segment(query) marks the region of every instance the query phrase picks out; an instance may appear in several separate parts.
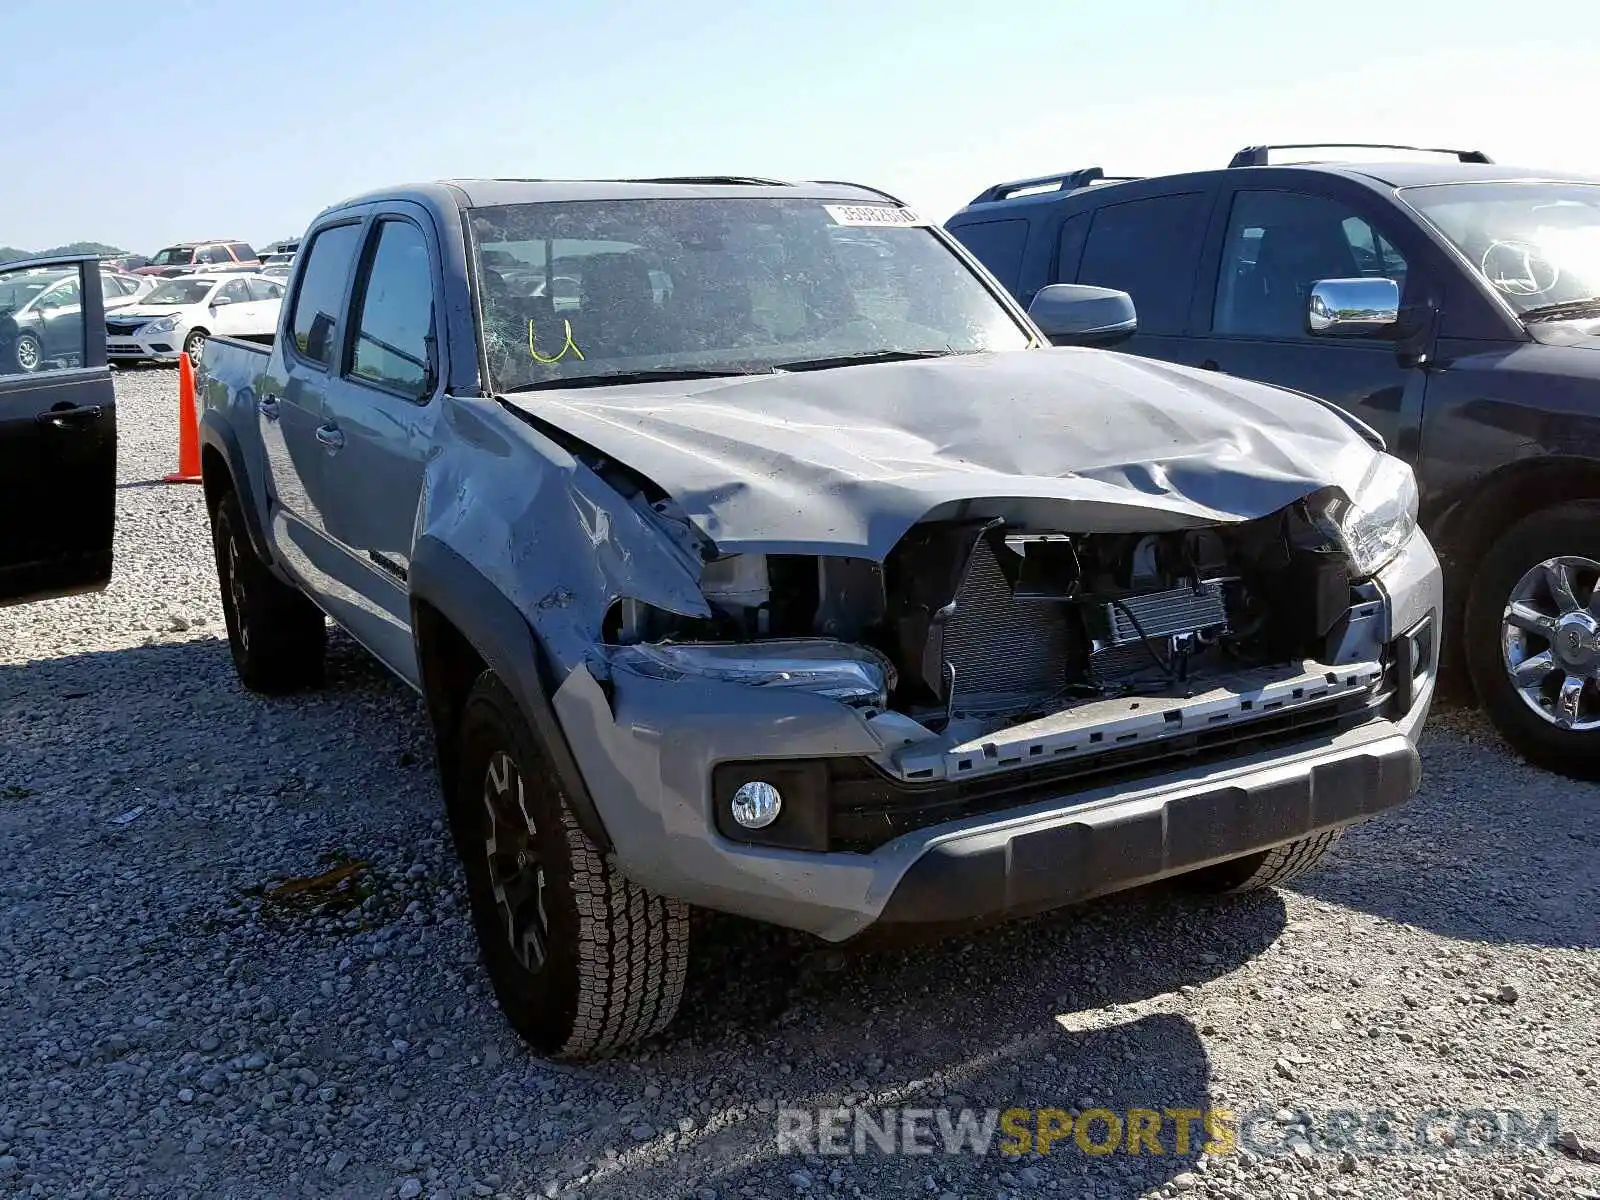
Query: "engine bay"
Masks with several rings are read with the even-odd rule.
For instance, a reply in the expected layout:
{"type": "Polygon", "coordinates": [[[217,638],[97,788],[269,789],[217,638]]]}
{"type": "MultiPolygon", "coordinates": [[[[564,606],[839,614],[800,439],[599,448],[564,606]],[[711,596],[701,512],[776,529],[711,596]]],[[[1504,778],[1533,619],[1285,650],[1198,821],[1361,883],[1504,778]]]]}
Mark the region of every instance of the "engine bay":
{"type": "Polygon", "coordinates": [[[712,560],[704,566],[700,586],[715,615],[692,620],[624,600],[614,607],[604,638],[613,645],[698,642],[726,646],[779,639],[829,639],[881,655],[887,687],[870,718],[904,728],[902,741],[937,735],[947,744],[1038,720],[1077,706],[1129,696],[1175,699],[1200,696],[1227,679],[1281,665],[1291,678],[1311,666],[1369,660],[1374,646],[1341,647],[1341,635],[1359,602],[1346,553],[1305,501],[1254,521],[1161,533],[1085,533],[1017,528],[997,519],[927,521],[912,528],[882,563],[864,559],[794,555],[735,555],[712,560]]]}

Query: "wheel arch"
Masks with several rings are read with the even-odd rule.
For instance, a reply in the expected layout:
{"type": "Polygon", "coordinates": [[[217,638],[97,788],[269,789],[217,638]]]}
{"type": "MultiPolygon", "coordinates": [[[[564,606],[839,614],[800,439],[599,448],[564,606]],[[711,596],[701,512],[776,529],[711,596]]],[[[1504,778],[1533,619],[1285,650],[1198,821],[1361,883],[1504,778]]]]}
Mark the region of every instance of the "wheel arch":
{"type": "Polygon", "coordinates": [[[242,449],[235,431],[219,419],[212,409],[203,412],[199,421],[202,481],[208,513],[214,513],[224,493],[231,490],[239,496],[247,533],[255,553],[270,569],[274,561],[265,537],[260,515],[253,500],[254,493],[242,449]]]}
{"type": "Polygon", "coordinates": [[[1439,513],[1430,524],[1429,537],[1449,573],[1459,577],[1470,571],[1506,530],[1528,516],[1543,509],[1585,500],[1600,500],[1600,459],[1575,456],[1543,456],[1511,463],[1474,484],[1469,492],[1439,513]]]}
{"type": "Polygon", "coordinates": [[[461,710],[474,680],[483,669],[493,670],[510,690],[560,782],[574,816],[582,830],[603,853],[611,850],[611,842],[549,699],[553,691],[549,661],[533,629],[513,603],[467,561],[440,540],[425,534],[414,547],[409,573],[411,611],[420,680],[434,734],[442,784],[448,799],[455,786],[461,710]]]}

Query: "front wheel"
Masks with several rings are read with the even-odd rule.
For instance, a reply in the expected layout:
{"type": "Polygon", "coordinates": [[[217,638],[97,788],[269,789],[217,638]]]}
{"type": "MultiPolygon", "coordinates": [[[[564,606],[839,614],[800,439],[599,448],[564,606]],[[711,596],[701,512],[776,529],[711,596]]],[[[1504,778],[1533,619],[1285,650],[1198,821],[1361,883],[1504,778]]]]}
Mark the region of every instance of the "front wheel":
{"type": "Polygon", "coordinates": [[[464,707],[460,731],[459,775],[449,803],[452,832],[464,870],[480,953],[503,1012],[519,1034],[539,1051],[573,1059],[603,1054],[658,1033],[671,1022],[681,998],[687,962],[688,924],[686,905],[653,894],[624,878],[585,835],[512,695],[494,674],[485,671],[473,685],[464,707]]]}
{"type": "Polygon", "coordinates": [[[193,367],[199,368],[203,351],[207,338],[205,330],[194,330],[188,334],[183,343],[183,353],[188,356],[193,367]]]}
{"type": "Polygon", "coordinates": [[[23,333],[18,336],[14,348],[14,358],[17,369],[25,374],[37,371],[43,364],[42,343],[32,333],[23,333]]]}
{"type": "Polygon", "coordinates": [[[1577,502],[1538,511],[1512,526],[1496,541],[1475,570],[1464,621],[1465,652],[1473,684],[1491,720],[1506,741],[1531,763],[1577,779],[1600,779],[1600,570],[1600,502],[1577,502]]]}

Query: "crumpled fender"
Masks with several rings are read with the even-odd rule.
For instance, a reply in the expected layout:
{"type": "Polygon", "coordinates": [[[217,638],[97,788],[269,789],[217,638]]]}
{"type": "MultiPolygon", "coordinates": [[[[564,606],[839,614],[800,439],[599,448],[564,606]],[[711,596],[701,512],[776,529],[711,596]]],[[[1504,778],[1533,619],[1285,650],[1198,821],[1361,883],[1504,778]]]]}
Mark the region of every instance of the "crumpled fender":
{"type": "Polygon", "coordinates": [[[579,460],[496,400],[445,397],[427,467],[414,536],[433,538],[449,547],[511,601],[535,631],[561,681],[597,641],[604,616],[614,600],[626,596],[685,616],[707,616],[710,611],[698,585],[699,563],[579,460]]]}

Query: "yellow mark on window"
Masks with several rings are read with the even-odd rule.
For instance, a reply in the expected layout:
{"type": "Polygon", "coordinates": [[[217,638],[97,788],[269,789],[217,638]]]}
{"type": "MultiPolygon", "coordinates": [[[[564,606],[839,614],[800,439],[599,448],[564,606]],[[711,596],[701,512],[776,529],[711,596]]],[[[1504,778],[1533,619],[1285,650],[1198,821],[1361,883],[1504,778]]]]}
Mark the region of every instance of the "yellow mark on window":
{"type": "Polygon", "coordinates": [[[576,343],[569,320],[563,319],[565,342],[559,352],[553,355],[543,355],[536,349],[536,330],[534,321],[528,320],[528,342],[531,356],[533,360],[542,364],[551,364],[559,362],[570,352],[580,360],[584,360],[584,355],[576,343]]]}

